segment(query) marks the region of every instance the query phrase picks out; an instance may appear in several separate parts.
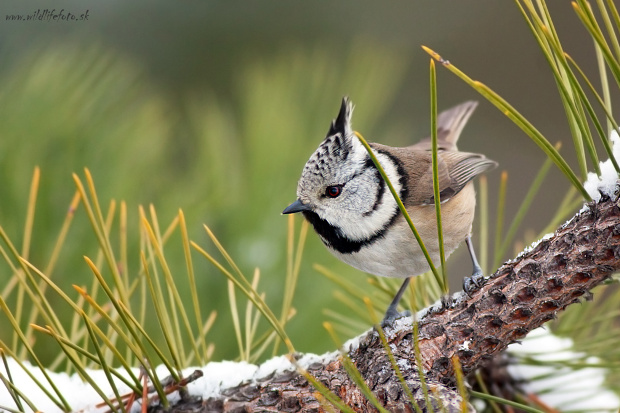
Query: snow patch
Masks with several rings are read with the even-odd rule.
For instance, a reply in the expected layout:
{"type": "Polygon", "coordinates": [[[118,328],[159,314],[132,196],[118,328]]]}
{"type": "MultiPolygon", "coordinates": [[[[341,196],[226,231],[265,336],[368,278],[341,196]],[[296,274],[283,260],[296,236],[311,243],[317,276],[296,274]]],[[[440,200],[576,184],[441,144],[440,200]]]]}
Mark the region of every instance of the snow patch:
{"type": "MultiPolygon", "coordinates": [[[[196,381],[197,386],[193,386],[189,388],[191,394],[201,394],[207,397],[212,397],[219,394],[221,389],[235,386],[253,377],[259,370],[258,366],[242,361],[240,362],[223,361],[219,362],[213,362],[208,364],[201,369],[203,372],[203,377],[196,381]],[[193,390],[201,389],[199,393],[193,393],[193,390]]],[[[191,368],[183,371],[192,371],[196,368],[191,368]]]]}
{"type": "Polygon", "coordinates": [[[368,331],[367,331],[355,337],[354,337],[345,342],[343,346],[343,350],[349,352],[354,351],[358,349],[360,344],[360,340],[365,337],[370,332],[368,331]]]}
{"type": "Polygon", "coordinates": [[[538,246],[541,242],[545,241],[553,237],[555,233],[548,233],[541,237],[540,239],[533,242],[528,246],[523,249],[517,256],[514,260],[510,260],[513,261],[519,258],[528,253],[538,246]]]}
{"type": "MultiPolygon", "coordinates": [[[[71,375],[56,372],[46,371],[50,379],[61,392],[62,396],[74,411],[101,412],[108,410],[107,406],[97,409],[96,405],[102,402],[101,398],[91,386],[76,374],[71,375]]],[[[28,397],[39,411],[52,412],[63,412],[60,408],[53,402],[14,359],[7,357],[7,363],[13,382],[20,391],[28,397]]],[[[103,370],[96,370],[86,369],[86,373],[100,388],[106,394],[110,397],[115,397],[103,370]]],[[[38,382],[42,384],[53,397],[58,398],[41,370],[24,360],[23,365],[38,382]]],[[[4,385],[0,383],[0,406],[16,408],[14,401],[4,385]]],[[[129,392],[129,387],[115,379],[115,384],[121,394],[129,392]]],[[[0,369],[6,378],[8,376],[3,364],[0,369]]],[[[22,401],[25,411],[32,411],[26,404],[22,401]]],[[[133,369],[133,373],[137,376],[139,374],[138,369],[133,369]]],[[[123,371],[122,375],[128,378],[129,374],[123,371]]]]}
{"type": "Polygon", "coordinates": [[[459,346],[459,350],[468,350],[470,349],[469,346],[471,344],[471,340],[466,340],[459,346]]]}
{"type": "MultiPolygon", "coordinates": [[[[597,202],[600,200],[602,193],[612,198],[617,196],[617,183],[619,176],[610,159],[600,163],[601,174],[599,178],[596,173],[589,172],[587,176],[587,180],[584,183],[584,187],[592,199],[597,202]]],[[[617,130],[611,131],[610,139],[613,144],[612,152],[616,160],[620,160],[620,137],[617,130]]]]}
{"type": "MultiPolygon", "coordinates": [[[[332,352],[327,352],[322,355],[318,355],[309,353],[304,354],[301,359],[298,360],[297,363],[302,369],[307,369],[314,364],[326,364],[337,359],[340,353],[337,351],[332,352]]],[[[349,351],[345,342],[344,350],[349,351]]],[[[358,341],[359,344],[359,338],[358,341]]]]}
{"type": "MultiPolygon", "coordinates": [[[[268,376],[296,370],[296,365],[306,370],[315,363],[327,363],[338,358],[338,352],[330,352],[322,355],[305,354],[294,364],[285,356],[278,356],[266,361],[259,366],[242,361],[238,362],[226,361],[212,362],[202,367],[190,367],[182,370],[183,377],[187,377],[198,369],[203,372],[203,376],[187,385],[189,395],[206,398],[220,396],[223,389],[234,387],[246,382],[256,382],[268,376]]],[[[97,409],[96,405],[102,403],[102,399],[94,389],[78,375],[46,371],[52,381],[62,393],[72,411],[100,413],[108,410],[107,405],[97,409]]],[[[48,413],[63,412],[47,396],[13,358],[7,358],[8,366],[15,386],[32,401],[37,409],[48,413]]],[[[103,370],[87,370],[87,374],[110,399],[115,397],[112,389],[103,370]]],[[[24,366],[51,394],[55,395],[40,369],[27,362],[23,362],[24,366]]],[[[5,386],[0,383],[0,406],[16,408],[14,401],[5,386]]],[[[162,379],[170,375],[167,368],[162,364],[156,368],[156,376],[162,379]]],[[[131,392],[130,388],[115,378],[115,383],[121,395],[131,392]]],[[[120,374],[129,379],[129,374],[119,368],[120,374]]],[[[141,406],[138,402],[131,411],[138,411],[141,406]]],[[[131,370],[137,378],[140,371],[136,368],[131,370]]],[[[170,395],[170,401],[178,400],[178,395],[170,395]]],[[[0,371],[7,377],[7,372],[0,365],[0,371]]],[[[31,411],[25,404],[26,411],[31,411]]]]}
{"type": "Polygon", "coordinates": [[[506,351],[517,360],[508,365],[508,371],[515,379],[524,381],[523,387],[526,392],[530,392],[539,396],[543,402],[560,410],[586,410],[590,412],[617,412],[620,407],[620,400],[617,395],[605,387],[604,383],[607,369],[600,367],[590,367],[578,368],[570,367],[571,363],[579,364],[586,363],[593,365],[600,365],[600,359],[593,357],[588,357],[583,353],[573,351],[573,341],[569,338],[555,336],[549,331],[542,327],[532,331],[520,344],[511,344],[506,351]]]}
{"type": "Polygon", "coordinates": [[[402,358],[397,360],[397,365],[401,370],[410,370],[411,368],[411,363],[406,359],[402,358]]]}

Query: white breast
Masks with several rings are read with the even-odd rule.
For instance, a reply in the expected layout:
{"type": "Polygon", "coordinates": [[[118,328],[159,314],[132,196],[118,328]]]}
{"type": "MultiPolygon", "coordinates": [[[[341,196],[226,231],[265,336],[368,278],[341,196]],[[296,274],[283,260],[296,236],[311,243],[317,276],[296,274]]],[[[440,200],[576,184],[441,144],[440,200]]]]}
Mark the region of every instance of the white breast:
{"type": "MultiPolygon", "coordinates": [[[[379,276],[402,278],[419,275],[431,269],[420,247],[404,217],[400,216],[390,229],[386,231],[384,236],[357,252],[345,254],[329,249],[335,256],[344,262],[360,270],[379,276]]],[[[470,233],[475,209],[475,194],[471,182],[452,199],[442,205],[444,248],[446,259],[470,233]],[[465,199],[469,202],[460,202],[465,199]]],[[[434,205],[414,207],[408,210],[413,222],[425,245],[436,267],[440,266],[439,248],[434,209],[434,205]]]]}

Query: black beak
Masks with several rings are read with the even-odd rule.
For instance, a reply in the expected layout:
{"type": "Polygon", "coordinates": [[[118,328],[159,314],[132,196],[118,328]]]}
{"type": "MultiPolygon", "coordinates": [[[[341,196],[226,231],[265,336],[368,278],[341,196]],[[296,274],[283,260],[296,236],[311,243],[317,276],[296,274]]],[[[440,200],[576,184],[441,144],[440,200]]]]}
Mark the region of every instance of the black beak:
{"type": "Polygon", "coordinates": [[[286,208],[284,210],[281,214],[288,214],[295,213],[307,210],[311,209],[310,208],[309,206],[304,204],[298,199],[286,208]]]}

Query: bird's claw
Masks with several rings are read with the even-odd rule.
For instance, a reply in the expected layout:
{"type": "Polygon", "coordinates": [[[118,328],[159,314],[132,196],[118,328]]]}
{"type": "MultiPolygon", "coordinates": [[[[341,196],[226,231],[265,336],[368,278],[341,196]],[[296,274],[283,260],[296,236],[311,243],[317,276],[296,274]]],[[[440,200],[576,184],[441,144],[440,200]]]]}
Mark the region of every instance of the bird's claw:
{"type": "Polygon", "coordinates": [[[441,297],[440,301],[441,303],[440,311],[448,310],[448,309],[452,308],[454,301],[453,297],[452,296],[448,294],[441,297]]]}
{"type": "Polygon", "coordinates": [[[463,287],[464,291],[470,298],[472,294],[478,290],[483,286],[485,282],[485,278],[481,270],[476,270],[471,277],[466,277],[463,281],[463,287]]]}
{"type": "Polygon", "coordinates": [[[395,308],[390,307],[387,311],[381,323],[381,327],[384,328],[390,326],[395,320],[403,317],[407,317],[411,316],[411,312],[407,310],[407,311],[400,312],[395,308]]]}

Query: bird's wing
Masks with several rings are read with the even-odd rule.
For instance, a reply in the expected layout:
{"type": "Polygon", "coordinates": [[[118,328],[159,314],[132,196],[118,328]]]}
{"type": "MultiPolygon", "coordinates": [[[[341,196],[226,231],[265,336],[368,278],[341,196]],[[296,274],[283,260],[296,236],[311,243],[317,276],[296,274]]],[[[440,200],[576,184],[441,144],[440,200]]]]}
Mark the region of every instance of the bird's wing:
{"type": "MultiPolygon", "coordinates": [[[[480,154],[452,151],[438,152],[438,178],[440,197],[441,202],[445,202],[461,191],[467,183],[480,174],[495,167],[497,163],[480,154]]],[[[415,164],[408,165],[409,171],[416,171],[409,174],[408,190],[408,204],[412,206],[433,204],[435,199],[433,189],[431,152],[420,152],[406,158],[415,164]]]]}

